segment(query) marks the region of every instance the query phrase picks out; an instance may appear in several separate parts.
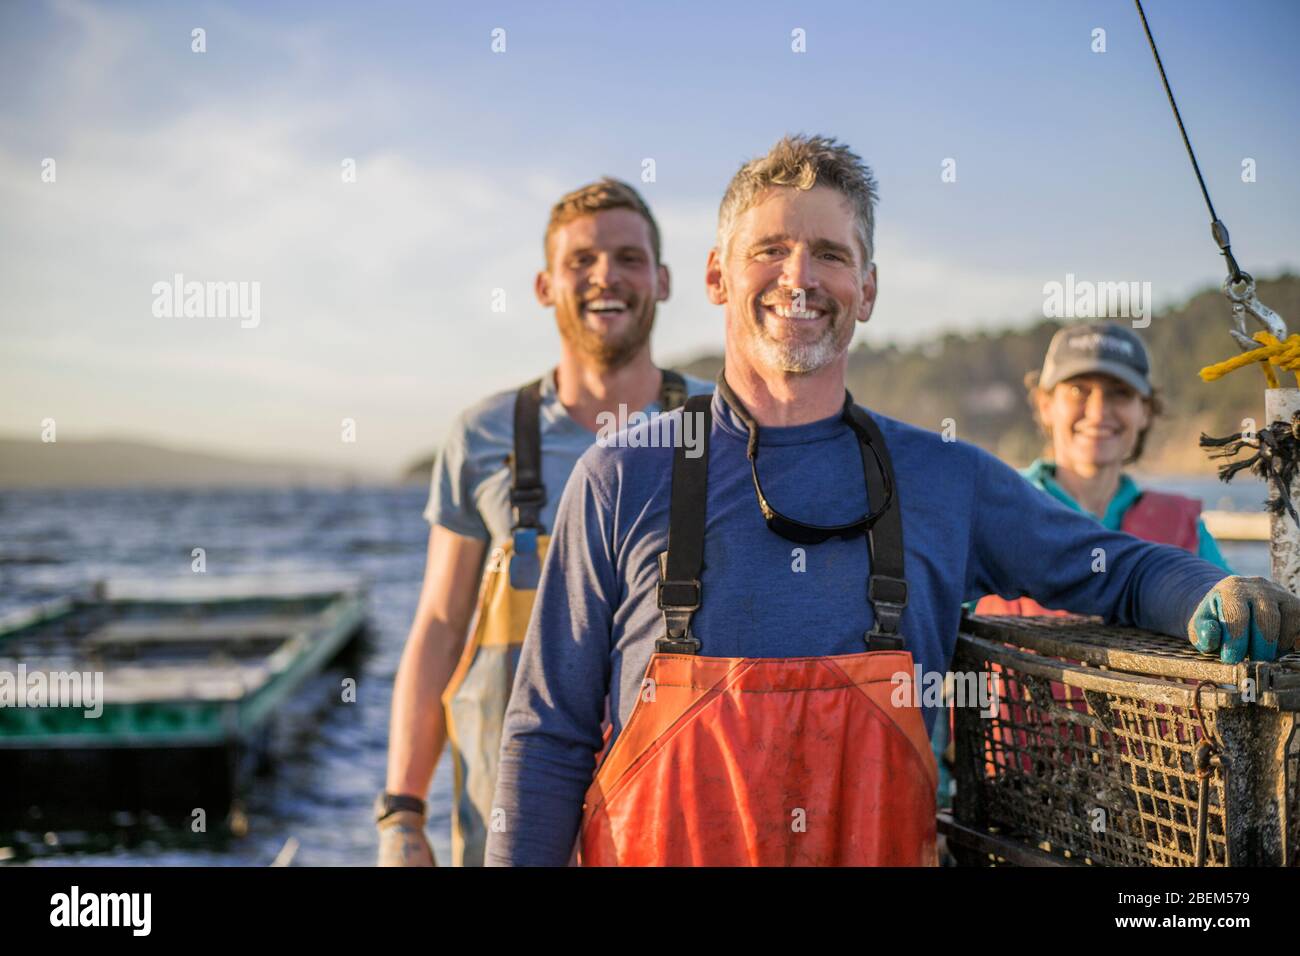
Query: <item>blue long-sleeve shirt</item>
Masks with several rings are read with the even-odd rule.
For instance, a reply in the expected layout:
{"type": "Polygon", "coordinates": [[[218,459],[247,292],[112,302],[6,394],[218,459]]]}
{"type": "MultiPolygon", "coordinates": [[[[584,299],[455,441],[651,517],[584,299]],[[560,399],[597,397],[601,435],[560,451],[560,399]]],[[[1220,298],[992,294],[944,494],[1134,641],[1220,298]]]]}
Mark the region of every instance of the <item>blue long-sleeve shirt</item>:
{"type": "MultiPolygon", "coordinates": [[[[506,718],[494,808],[504,811],[504,826],[490,834],[486,859],[493,865],[562,865],[570,859],[608,708],[613,743],[632,710],[650,657],[665,628],[655,599],[659,553],[666,549],[673,449],[666,447],[594,447],[582,456],[563,494],[506,718]]],[[[1049,606],[1067,605],[1121,623],[1181,636],[1200,599],[1224,576],[1221,570],[1180,549],[1149,543],[1111,530],[1039,492],[1012,469],[976,447],[871,413],[884,435],[895,469],[902,510],[909,601],[899,627],[917,663],[927,672],[946,671],[954,649],[962,602],[986,593],[1032,597],[1049,606]]],[[[702,605],[692,624],[705,656],[786,657],[860,653],[873,619],[866,595],[870,561],[863,538],[802,547],[769,532],[757,503],[745,451],[747,431],[715,394],[709,463],[702,605]]],[[[823,525],[854,521],[868,509],[858,440],[838,416],[799,426],[761,428],[758,464],[765,494],[774,507],[795,519],[823,525]]]]}

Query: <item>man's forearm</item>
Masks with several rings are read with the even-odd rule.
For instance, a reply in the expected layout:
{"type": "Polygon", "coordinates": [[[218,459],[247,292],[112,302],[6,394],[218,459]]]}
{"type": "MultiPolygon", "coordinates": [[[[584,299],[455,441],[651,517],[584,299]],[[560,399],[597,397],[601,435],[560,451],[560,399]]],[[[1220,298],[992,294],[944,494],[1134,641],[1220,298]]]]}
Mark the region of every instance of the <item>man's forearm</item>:
{"type": "Polygon", "coordinates": [[[1131,625],[1176,636],[1185,634],[1186,623],[1201,598],[1224,574],[1220,569],[1181,549],[1144,541],[1122,532],[1104,529],[1094,518],[1060,504],[989,454],[976,450],[977,488],[971,507],[976,520],[972,537],[975,546],[979,593],[1024,594],[1049,607],[1102,616],[1115,623],[1131,625]]]}
{"type": "Polygon", "coordinates": [[[413,628],[407,640],[395,679],[391,713],[386,790],[391,793],[408,794],[422,798],[426,795],[446,739],[445,717],[441,699],[453,673],[463,645],[463,637],[454,634],[446,622],[435,620],[426,625],[413,628]]]}
{"type": "Polygon", "coordinates": [[[1185,637],[1188,622],[1202,598],[1226,574],[1222,569],[1188,553],[1170,546],[1152,546],[1149,557],[1144,560],[1135,573],[1135,585],[1132,591],[1133,606],[1128,609],[1132,622],[1138,626],[1177,637],[1185,637]]]}

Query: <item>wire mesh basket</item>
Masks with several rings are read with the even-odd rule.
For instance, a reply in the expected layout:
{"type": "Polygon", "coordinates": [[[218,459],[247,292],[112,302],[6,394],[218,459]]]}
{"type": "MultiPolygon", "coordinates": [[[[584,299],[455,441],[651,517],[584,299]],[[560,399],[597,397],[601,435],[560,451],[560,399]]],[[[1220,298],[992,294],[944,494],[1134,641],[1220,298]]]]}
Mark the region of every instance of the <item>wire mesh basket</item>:
{"type": "Polygon", "coordinates": [[[1247,661],[1233,666],[1199,653],[1185,641],[1141,630],[1104,626],[1084,617],[972,617],[964,619],[952,671],[978,674],[995,689],[995,707],[954,707],[955,793],[952,817],[943,821],[950,849],[965,864],[1188,866],[1295,865],[1300,862],[1300,739],[1295,732],[1300,700],[1300,653],[1272,663],[1247,661]]]}

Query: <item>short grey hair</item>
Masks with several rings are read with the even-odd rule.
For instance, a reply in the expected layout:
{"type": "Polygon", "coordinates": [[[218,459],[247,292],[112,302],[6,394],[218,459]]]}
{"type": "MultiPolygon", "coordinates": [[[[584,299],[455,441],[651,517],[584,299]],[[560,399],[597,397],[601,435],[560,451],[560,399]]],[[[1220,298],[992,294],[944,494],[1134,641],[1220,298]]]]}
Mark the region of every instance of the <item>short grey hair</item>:
{"type": "Polygon", "coordinates": [[[857,232],[864,256],[863,269],[867,269],[872,261],[874,252],[875,205],[878,200],[878,186],[871,168],[846,146],[829,137],[801,135],[782,137],[765,156],[751,160],[742,166],[730,182],[719,209],[718,244],[725,255],[738,217],[756,204],[760,195],[773,186],[788,186],[806,191],[820,184],[835,189],[849,201],[855,212],[857,232]]]}

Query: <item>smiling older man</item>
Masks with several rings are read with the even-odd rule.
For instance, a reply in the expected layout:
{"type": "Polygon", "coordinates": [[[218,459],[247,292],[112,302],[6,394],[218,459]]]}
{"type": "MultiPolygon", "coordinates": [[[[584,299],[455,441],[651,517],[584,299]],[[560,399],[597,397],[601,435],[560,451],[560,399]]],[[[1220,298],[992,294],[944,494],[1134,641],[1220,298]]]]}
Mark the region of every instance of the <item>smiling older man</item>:
{"type": "Polygon", "coordinates": [[[945,671],[953,653],[962,601],[985,593],[1024,594],[1170,634],[1192,630],[1202,648],[1213,642],[1205,613],[1233,636],[1256,621],[1263,655],[1291,645],[1300,626],[1300,600],[1260,579],[1231,578],[1187,552],[1108,530],[1038,492],[990,454],[859,408],[845,390],[846,353],[856,323],[870,319],[878,285],[872,258],[875,184],[870,170],[845,147],[822,137],[794,137],[741,168],[725,194],[706,276],[709,299],[726,308],[726,365],[714,396],[690,399],[680,413],[706,420],[707,453],[690,459],[684,449],[596,448],[584,454],[565,489],[506,720],[487,856],[490,864],[564,865],[578,840],[582,863],[597,865],[918,865],[934,863],[935,768],[923,715],[909,693],[893,694],[899,675],[945,671]],[[607,698],[610,724],[607,750],[596,768],[607,698]],[[1093,572],[1098,548],[1106,555],[1106,572],[1093,572]]]}

